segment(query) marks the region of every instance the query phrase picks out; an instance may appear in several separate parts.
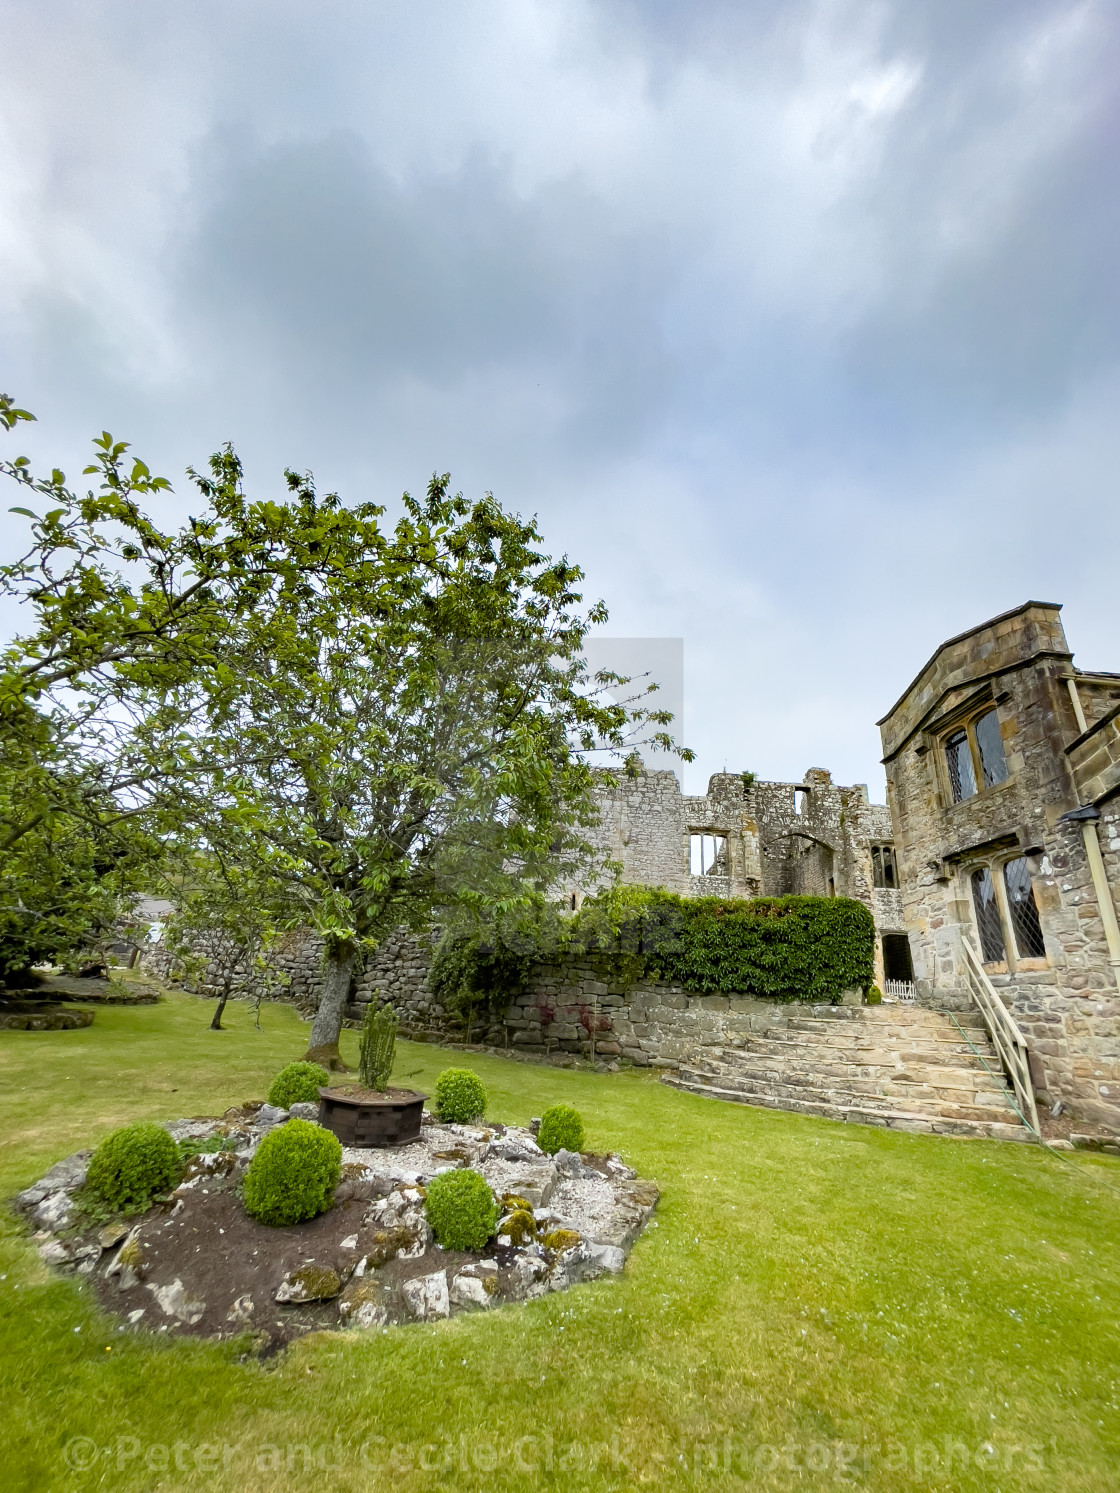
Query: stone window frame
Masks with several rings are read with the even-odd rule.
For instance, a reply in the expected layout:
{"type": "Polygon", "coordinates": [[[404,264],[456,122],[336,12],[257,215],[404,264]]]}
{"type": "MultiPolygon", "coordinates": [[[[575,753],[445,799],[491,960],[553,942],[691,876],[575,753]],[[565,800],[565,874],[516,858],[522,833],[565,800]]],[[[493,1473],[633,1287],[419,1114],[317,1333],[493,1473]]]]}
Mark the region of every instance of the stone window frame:
{"type": "Polygon", "coordinates": [[[1016,860],[1026,859],[1029,871],[1032,894],[1041,927],[1041,907],[1034,888],[1035,874],[1030,865],[1031,858],[1018,848],[984,856],[978,856],[962,864],[960,870],[963,898],[969,910],[970,932],[988,974],[1015,974],[1049,970],[1052,966],[1048,956],[1026,957],[1018,953],[1015,925],[1009,903],[1005,878],[1005,867],[1016,860]],[[1004,960],[988,961],[983,958],[983,949],[973,891],[973,874],[987,869],[992,881],[1004,949],[1004,960]]]}
{"type": "Polygon", "coordinates": [[[986,795],[1002,792],[1013,782],[1014,777],[1002,735],[1002,720],[999,714],[999,705],[1006,695],[997,700],[987,695],[939,724],[936,731],[936,755],[938,762],[939,785],[946,810],[952,810],[970,804],[986,795]],[[1000,741],[1006,769],[1006,777],[994,784],[988,784],[976,732],[978,722],[991,713],[995,713],[1000,727],[1000,741]],[[962,732],[966,735],[969,751],[975,791],[966,797],[958,799],[954,798],[952,781],[947,758],[949,741],[962,732]]]}
{"type": "Polygon", "coordinates": [[[875,889],[899,891],[901,886],[898,868],[898,855],[894,841],[878,840],[871,843],[869,847],[872,864],[872,885],[875,889]],[[888,864],[894,879],[892,883],[888,883],[886,879],[888,864]],[[882,880],[875,879],[877,872],[882,875],[882,880]]]}
{"type": "Polygon", "coordinates": [[[731,837],[726,829],[703,828],[689,827],[686,842],[686,865],[689,876],[699,879],[704,877],[725,878],[731,877],[731,837]],[[716,850],[712,866],[699,872],[692,872],[692,842],[698,839],[722,842],[722,850],[716,850]],[[721,861],[723,869],[717,871],[721,861]]]}

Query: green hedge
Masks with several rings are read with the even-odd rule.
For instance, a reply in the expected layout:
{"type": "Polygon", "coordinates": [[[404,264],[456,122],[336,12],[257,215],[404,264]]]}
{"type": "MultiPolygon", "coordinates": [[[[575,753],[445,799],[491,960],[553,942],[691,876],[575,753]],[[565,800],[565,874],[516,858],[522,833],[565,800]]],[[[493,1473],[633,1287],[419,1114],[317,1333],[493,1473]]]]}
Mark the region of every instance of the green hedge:
{"type": "Polygon", "coordinates": [[[687,898],[654,887],[615,886],[589,899],[576,915],[543,914],[512,929],[468,936],[444,934],[428,982],[450,1011],[469,996],[496,1015],[504,1011],[526,983],[534,960],[561,964],[570,959],[589,959],[600,967],[612,989],[627,989],[641,980],[661,979],[698,993],[741,993],[788,1001],[820,1002],[873,984],[875,930],[872,915],[862,903],[851,899],[802,896],[749,899],[687,898]]]}
{"type": "Polygon", "coordinates": [[[726,901],[715,899],[680,899],[682,916],[677,936],[668,938],[662,950],[653,949],[647,957],[649,967],[658,966],[662,978],[701,993],[747,993],[789,1001],[820,1001],[872,983],[875,933],[872,915],[863,904],[852,899],[793,896],[780,898],[726,901]]]}

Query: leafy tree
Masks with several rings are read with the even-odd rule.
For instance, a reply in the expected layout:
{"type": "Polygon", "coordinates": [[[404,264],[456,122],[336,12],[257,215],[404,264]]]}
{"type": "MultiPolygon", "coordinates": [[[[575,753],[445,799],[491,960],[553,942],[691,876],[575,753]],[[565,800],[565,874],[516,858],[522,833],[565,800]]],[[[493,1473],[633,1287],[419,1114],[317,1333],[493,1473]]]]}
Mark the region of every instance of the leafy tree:
{"type": "MultiPolygon", "coordinates": [[[[273,592],[240,620],[223,649],[227,678],[168,692],[148,720],[155,758],[174,756],[193,787],[188,796],[195,834],[242,865],[256,858],[264,874],[283,885],[325,941],[324,981],[307,1058],[338,1066],[338,1036],[357,961],[395,926],[425,927],[434,910],[453,906],[481,919],[544,901],[560,874],[587,865],[593,854],[582,833],[595,817],[590,753],[632,751],[634,734],[652,727],[658,744],[669,746],[667,714],[604,698],[603,685],[625,682],[607,674],[590,680],[580,655],[587,630],[607,615],[601,605],[579,612],[578,568],[540,553],[536,523],[505,512],[490,495],[473,504],[451,494],[445,477],[433,480],[423,501],[403,496],[403,516],[390,531],[381,526],[382,509],[361,504],[351,511],[351,561],[319,576],[316,584],[273,592]]],[[[309,479],[288,476],[303,511],[336,513],[338,498],[319,499],[309,479]]]]}
{"type": "Polygon", "coordinates": [[[311,480],[289,471],[285,503],[250,503],[242,493],[240,464],[229,448],[210,459],[209,475],[190,474],[206,507],[173,535],[164,534],[140,511],[138,496],[167,487],[140,462],[126,470],[125,446],[105,434],[97,444],[100,490],[75,498],[59,471],[35,481],[22,457],[7,467],[9,475],[55,506],[33,519],[33,550],[0,576],[6,589],[31,604],[39,627],[9,650],[0,684],[0,724],[24,743],[40,728],[72,732],[122,811],[153,812],[166,832],[193,840],[283,894],[324,938],[324,983],[308,1057],[338,1066],[337,1041],[355,963],[394,926],[423,926],[437,907],[484,919],[541,903],[562,873],[586,866],[593,853],[582,832],[595,818],[591,756],[603,750],[628,760],[643,737],[669,750],[668,714],[605,693],[629,682],[605,671],[590,678],[581,654],[587,631],[607,618],[601,603],[580,611],[579,567],[541,553],[537,523],[506,512],[489,494],[473,504],[450,492],[448,477],[433,479],[424,501],[404,495],[400,521],[387,528],[381,506],[318,495],[311,480]]]}
{"type": "MultiPolygon", "coordinates": [[[[133,822],[102,816],[85,795],[85,784],[71,782],[70,801],[81,808],[81,813],[44,815],[0,858],[0,982],[21,985],[33,965],[44,963],[68,964],[101,950],[116,936],[138,893],[146,886],[161,855],[161,846],[133,822]]],[[[0,812],[17,816],[36,789],[35,775],[0,765],[0,812]]]]}
{"type": "Polygon", "coordinates": [[[284,981],[267,957],[280,937],[275,911],[283,903],[275,888],[261,887],[242,866],[227,864],[215,855],[195,857],[180,884],[171,891],[177,908],[167,924],[163,940],[172,960],[172,975],[194,985],[204,983],[217,990],[217,1004],[210,1025],[212,1030],[222,1030],[221,1021],[228,1001],[235,990],[257,1002],[278,990],[284,981]]]}

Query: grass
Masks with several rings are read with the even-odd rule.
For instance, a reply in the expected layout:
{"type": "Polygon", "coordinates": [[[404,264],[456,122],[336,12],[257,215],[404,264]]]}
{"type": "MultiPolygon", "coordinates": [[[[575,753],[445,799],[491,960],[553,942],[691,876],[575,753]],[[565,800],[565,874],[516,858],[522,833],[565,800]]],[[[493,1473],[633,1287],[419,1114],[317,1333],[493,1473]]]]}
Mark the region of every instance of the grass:
{"type": "MultiPolygon", "coordinates": [[[[78,1282],[48,1275],[13,1216],[4,1215],[0,1240],[0,1399],[5,1410],[4,1487],[9,1490],[372,1490],[670,1487],[775,1489],[850,1486],[875,1490],[1114,1490],[1120,1482],[1119,1169],[1105,1158],[1068,1164],[1031,1147],[903,1135],[733,1106],[677,1093],[638,1073],[606,1076],[472,1057],[496,1119],[522,1123],[552,1102],[572,1102],[585,1117],[589,1148],[616,1149],[663,1188],[657,1223],[637,1244],[622,1280],[600,1282],[520,1308],[367,1335],[318,1334],[263,1365],[234,1346],[119,1332],[78,1282]]],[[[307,1030],[289,1007],[265,1007],[260,1032],[237,1005],[225,1033],[208,1032],[209,1004],[176,995],[157,1007],[100,1009],[91,1029],[60,1033],[0,1032],[0,1197],[32,1182],[51,1162],[131,1119],[214,1112],[264,1092],[275,1070],[301,1053],[307,1030]]],[[[460,1061],[437,1049],[401,1043],[394,1078],[429,1089],[442,1066],[460,1061]]]]}

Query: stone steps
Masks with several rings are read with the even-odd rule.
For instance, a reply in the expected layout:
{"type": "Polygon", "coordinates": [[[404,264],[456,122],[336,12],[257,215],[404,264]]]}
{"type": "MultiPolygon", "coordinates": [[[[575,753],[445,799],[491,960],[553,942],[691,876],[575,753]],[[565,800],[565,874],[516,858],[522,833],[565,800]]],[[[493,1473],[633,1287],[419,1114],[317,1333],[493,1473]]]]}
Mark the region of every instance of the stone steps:
{"type": "Polygon", "coordinates": [[[782,1073],[742,1074],[715,1074],[690,1066],[682,1066],[678,1071],[679,1080],[697,1089],[718,1089],[722,1092],[765,1093],[773,1097],[812,1101],[817,1098],[831,1105],[862,1106],[877,1109],[898,1108],[936,1118],[947,1117],[987,1120],[1012,1114],[1004,1092],[977,1092],[967,1088],[938,1090],[925,1086],[902,1084],[886,1087],[869,1081],[848,1078],[833,1082],[823,1079],[792,1080],[782,1073]]]}
{"type": "MultiPolygon", "coordinates": [[[[965,1044],[912,1043],[881,1046],[855,1041],[844,1044],[751,1035],[743,1039],[742,1045],[730,1050],[746,1054],[780,1052],[794,1058],[799,1056],[818,1064],[837,1062],[868,1067],[881,1066],[894,1067],[915,1065],[961,1067],[970,1067],[978,1061],[973,1049],[965,1044]]],[[[976,1042],[975,1047],[988,1063],[998,1067],[998,1059],[990,1045],[976,1042]]]]}
{"type": "MultiPolygon", "coordinates": [[[[970,1119],[956,1119],[950,1116],[933,1117],[900,1109],[873,1109],[865,1106],[836,1104],[820,1100],[809,1101],[776,1097],[763,1093],[750,1094],[712,1087],[698,1088],[682,1081],[672,1074],[666,1074],[661,1081],[671,1087],[731,1102],[780,1110],[850,1123],[858,1123],[905,1131],[963,1137],[1026,1141],[1034,1138],[1022,1124],[970,1119]]],[[[1007,1114],[1014,1121],[1014,1114],[1009,1108],[1007,1114]]]]}
{"type": "Polygon", "coordinates": [[[1034,1139],[1010,1106],[1010,1088],[982,1023],[971,1017],[965,1025],[968,1042],[947,1015],[924,1008],[816,1007],[792,1017],[778,1035],[748,1035],[739,1046],[693,1049],[675,1074],[667,1074],[662,1081],[682,1090],[734,1102],[827,1118],[919,1132],[1000,1139],[1034,1139]]]}
{"type": "Polygon", "coordinates": [[[1007,1109],[1008,1086],[997,1082],[981,1071],[978,1083],[971,1083],[972,1074],[963,1074],[956,1083],[930,1083],[907,1077],[868,1077],[842,1072],[824,1073],[807,1069],[798,1071],[779,1065],[711,1065],[694,1060],[680,1068],[680,1075],[703,1085],[716,1084],[723,1087],[777,1092],[781,1085],[784,1092],[811,1091],[823,1088],[837,1088],[849,1094],[903,1100],[911,1107],[922,1101],[939,1104],[970,1105],[1007,1109]]]}
{"type": "Polygon", "coordinates": [[[826,1061],[809,1060],[799,1050],[791,1050],[788,1055],[769,1050],[697,1049],[689,1060],[717,1073],[724,1066],[743,1073],[783,1073],[794,1079],[798,1077],[836,1079],[849,1077],[886,1083],[901,1083],[958,1088],[964,1087],[1002,1092],[1008,1091],[1008,1083],[1000,1068],[998,1058],[993,1054],[988,1058],[989,1072],[980,1065],[916,1062],[901,1063],[893,1062],[867,1063],[830,1058],[826,1061]]]}

